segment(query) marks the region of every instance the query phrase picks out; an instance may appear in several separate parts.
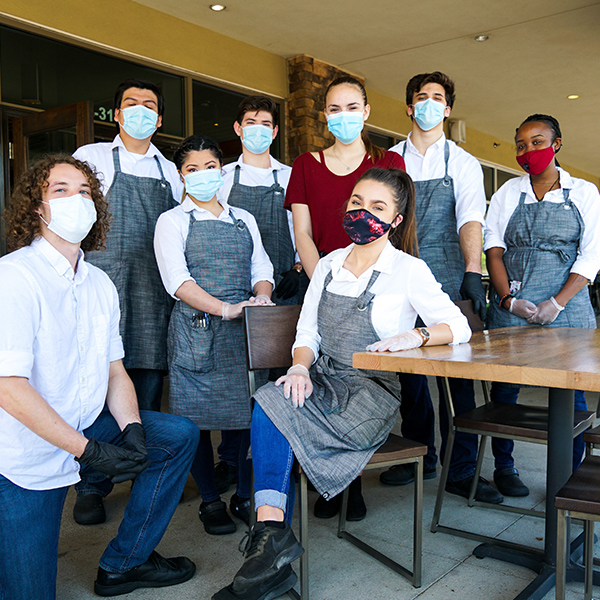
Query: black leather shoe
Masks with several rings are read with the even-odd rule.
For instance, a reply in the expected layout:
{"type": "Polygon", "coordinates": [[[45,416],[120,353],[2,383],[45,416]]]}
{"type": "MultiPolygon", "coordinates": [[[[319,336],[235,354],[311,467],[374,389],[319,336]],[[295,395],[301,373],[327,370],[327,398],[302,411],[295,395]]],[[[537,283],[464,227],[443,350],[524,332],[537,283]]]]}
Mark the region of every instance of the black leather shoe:
{"type": "Polygon", "coordinates": [[[240,498],[236,493],[231,498],[229,507],[231,514],[242,520],[246,525],[250,526],[250,511],[251,507],[250,499],[244,499],[240,498]]]}
{"type": "Polygon", "coordinates": [[[510,467],[504,469],[496,470],[494,473],[494,483],[502,495],[512,497],[524,497],[529,495],[529,488],[523,484],[519,476],[518,471],[514,468],[510,467]]]}
{"type": "Polygon", "coordinates": [[[234,591],[232,583],[212,596],[212,600],[273,600],[281,597],[294,586],[297,581],[297,577],[289,564],[274,573],[271,577],[260,583],[250,587],[239,594],[234,591]]]}
{"type": "MultiPolygon", "coordinates": [[[[476,488],[475,499],[479,501],[495,504],[499,504],[503,502],[504,499],[502,495],[490,485],[488,481],[481,477],[480,477],[476,488]]],[[[473,476],[472,476],[456,481],[448,481],[445,488],[447,492],[466,498],[469,497],[473,476]]]]}
{"type": "Polygon", "coordinates": [[[322,519],[328,519],[334,517],[339,513],[341,502],[341,494],[337,495],[328,500],[326,500],[323,496],[319,496],[314,506],[314,517],[322,519]]]}
{"type": "MultiPolygon", "coordinates": [[[[379,478],[381,483],[392,486],[400,486],[412,483],[415,479],[415,463],[410,464],[394,465],[387,470],[381,473],[379,478]]],[[[424,466],[423,477],[424,480],[433,479],[436,477],[436,468],[429,469],[424,466]]]]}
{"type": "Polygon", "coordinates": [[[95,494],[77,494],[75,504],[73,510],[73,517],[76,523],[83,525],[87,525],[100,524],[106,522],[106,514],[102,496],[95,494]]]}
{"type": "MultiPolygon", "coordinates": [[[[350,484],[348,504],[346,515],[347,521],[359,521],[365,518],[367,510],[362,494],[361,485],[361,478],[360,476],[350,484]]],[[[339,513],[341,503],[342,493],[328,500],[320,496],[315,503],[314,508],[314,515],[316,518],[327,519],[334,517],[339,513]]]]}
{"type": "Polygon", "coordinates": [[[114,596],[128,593],[139,588],[165,587],[182,583],[192,578],[196,570],[195,564],[187,558],[179,557],[167,559],[153,551],[145,563],[123,573],[111,573],[99,567],[97,577],[94,586],[95,593],[100,596],[114,596]]]}
{"type": "Polygon", "coordinates": [[[225,501],[217,500],[207,504],[203,502],[200,506],[199,511],[199,519],[203,522],[205,531],[211,535],[224,535],[236,532],[236,526],[227,512],[225,501]]]}
{"type": "Polygon", "coordinates": [[[214,468],[215,476],[216,490],[219,495],[226,493],[229,489],[231,485],[237,483],[237,470],[235,466],[230,465],[224,461],[220,461],[214,468]]]}

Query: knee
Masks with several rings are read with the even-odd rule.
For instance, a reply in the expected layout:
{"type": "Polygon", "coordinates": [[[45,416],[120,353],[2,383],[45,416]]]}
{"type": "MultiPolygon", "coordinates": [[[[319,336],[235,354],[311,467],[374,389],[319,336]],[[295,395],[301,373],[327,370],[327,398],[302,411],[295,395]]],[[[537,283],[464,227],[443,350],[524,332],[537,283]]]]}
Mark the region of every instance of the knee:
{"type": "Polygon", "coordinates": [[[149,412],[142,415],[142,421],[147,434],[146,443],[148,448],[155,448],[164,450],[169,454],[194,454],[197,448],[200,436],[200,432],[198,428],[192,421],[185,417],[163,413],[149,412]]]}

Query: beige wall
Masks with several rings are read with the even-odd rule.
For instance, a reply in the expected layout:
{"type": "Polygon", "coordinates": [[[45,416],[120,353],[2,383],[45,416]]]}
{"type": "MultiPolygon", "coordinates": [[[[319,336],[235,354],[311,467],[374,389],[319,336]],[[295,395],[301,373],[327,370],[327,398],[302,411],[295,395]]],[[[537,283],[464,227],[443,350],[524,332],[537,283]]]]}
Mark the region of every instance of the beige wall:
{"type": "MultiPolygon", "coordinates": [[[[288,96],[287,70],[285,58],[265,51],[128,0],[61,0],[50,3],[46,0],[0,0],[0,12],[129,53],[161,62],[171,66],[283,98],[288,96]]],[[[396,133],[407,134],[412,126],[403,102],[368,89],[369,101],[372,108],[370,123],[374,126],[396,133]]],[[[509,139],[501,140],[467,128],[467,142],[463,147],[480,159],[515,168],[514,147],[509,139]],[[493,147],[494,142],[500,145],[493,147]]],[[[564,165],[573,175],[587,179],[599,186],[600,178],[582,172],[568,165],[564,165]]]]}

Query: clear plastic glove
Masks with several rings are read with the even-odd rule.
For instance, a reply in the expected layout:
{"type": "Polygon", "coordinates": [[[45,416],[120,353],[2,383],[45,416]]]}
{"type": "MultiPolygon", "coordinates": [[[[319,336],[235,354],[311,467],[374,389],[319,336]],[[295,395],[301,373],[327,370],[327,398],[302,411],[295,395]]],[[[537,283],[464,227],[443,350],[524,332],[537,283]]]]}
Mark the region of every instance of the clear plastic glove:
{"type": "Polygon", "coordinates": [[[381,352],[384,351],[397,351],[413,349],[422,346],[424,341],[420,334],[413,329],[411,329],[402,333],[371,344],[366,347],[367,351],[381,352]]]}
{"type": "Polygon", "coordinates": [[[482,275],[474,272],[465,272],[461,286],[459,291],[463,300],[472,300],[474,313],[478,313],[483,321],[485,319],[486,307],[486,294],[482,282],[482,275]]]}
{"type": "Polygon", "coordinates": [[[244,301],[236,304],[230,304],[226,302],[223,302],[222,312],[222,316],[223,320],[232,320],[240,317],[245,306],[250,306],[254,304],[249,301],[244,301]]]}
{"type": "Polygon", "coordinates": [[[536,313],[526,320],[533,324],[547,325],[553,322],[564,308],[557,303],[553,296],[551,298],[538,304],[536,313]]]}
{"type": "Polygon", "coordinates": [[[303,407],[305,400],[313,393],[313,388],[308,369],[302,365],[298,364],[289,368],[286,374],[278,379],[275,383],[276,387],[284,383],[284,395],[287,400],[291,397],[293,407],[303,407]]]}
{"type": "Polygon", "coordinates": [[[249,303],[256,305],[268,306],[272,306],[276,305],[274,303],[269,296],[262,294],[264,295],[258,295],[249,299],[249,303]]]}
{"type": "Polygon", "coordinates": [[[133,479],[149,466],[150,462],[147,458],[147,453],[145,456],[138,451],[108,443],[100,442],[92,437],[88,442],[81,456],[75,459],[79,462],[92,467],[110,477],[113,483],[120,483],[129,479],[133,479]]]}
{"type": "Polygon", "coordinates": [[[535,304],[527,300],[523,299],[512,298],[509,308],[509,312],[519,317],[524,319],[528,319],[532,317],[536,314],[537,308],[535,304]]]}

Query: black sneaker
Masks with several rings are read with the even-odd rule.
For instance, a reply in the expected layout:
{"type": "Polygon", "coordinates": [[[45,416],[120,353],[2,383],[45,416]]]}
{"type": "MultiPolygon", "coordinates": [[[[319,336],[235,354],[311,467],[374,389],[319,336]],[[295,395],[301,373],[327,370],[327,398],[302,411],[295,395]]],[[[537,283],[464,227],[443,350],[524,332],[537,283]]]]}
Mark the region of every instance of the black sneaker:
{"type": "Polygon", "coordinates": [[[216,490],[219,495],[223,494],[228,491],[231,485],[237,483],[237,468],[221,460],[215,467],[214,472],[215,476],[216,490]]]}
{"type": "Polygon", "coordinates": [[[196,570],[195,564],[186,557],[166,558],[154,551],[145,563],[123,573],[114,573],[106,571],[99,567],[97,577],[94,586],[95,593],[100,596],[114,596],[128,593],[139,588],[152,588],[169,586],[182,583],[192,578],[196,570]]]}
{"type": "Polygon", "coordinates": [[[231,498],[229,507],[231,514],[243,521],[246,525],[250,526],[250,513],[251,505],[250,498],[245,499],[241,498],[235,493],[231,498]]]}
{"type": "Polygon", "coordinates": [[[494,482],[500,493],[505,496],[514,497],[524,497],[529,495],[529,488],[523,484],[516,469],[512,467],[503,469],[495,470],[494,475],[494,482]]]}
{"type": "MultiPolygon", "coordinates": [[[[381,483],[392,486],[400,486],[412,483],[415,479],[415,463],[409,464],[394,465],[387,470],[381,473],[379,478],[381,483]]],[[[430,468],[424,467],[423,474],[423,480],[435,479],[436,475],[436,467],[430,468]]]]}
{"type": "Polygon", "coordinates": [[[227,512],[225,503],[219,499],[209,503],[203,502],[199,508],[199,519],[203,522],[205,531],[211,535],[224,535],[236,532],[236,525],[227,512]]]}
{"type": "Polygon", "coordinates": [[[297,577],[289,564],[278,571],[271,577],[239,594],[233,590],[233,583],[227,586],[212,596],[212,600],[273,600],[283,595],[291,589],[297,581],[297,577]]]}
{"type": "Polygon", "coordinates": [[[231,589],[238,594],[243,593],[270,578],[279,570],[301,556],[304,550],[296,539],[292,530],[288,523],[284,521],[284,527],[280,528],[268,525],[264,522],[257,522],[247,533],[240,543],[239,547],[245,558],[244,564],[234,577],[231,589]]]}
{"type": "MultiPolygon", "coordinates": [[[[502,503],[504,499],[502,495],[490,485],[488,481],[481,477],[480,477],[476,488],[475,499],[481,502],[485,502],[494,504],[498,504],[502,503]]],[[[445,491],[468,499],[472,482],[473,476],[472,476],[456,481],[447,481],[445,491]]]]}
{"type": "Polygon", "coordinates": [[[77,494],[75,504],[73,510],[73,517],[76,523],[83,525],[87,525],[100,524],[106,522],[106,514],[103,502],[103,498],[98,494],[77,494]]]}

